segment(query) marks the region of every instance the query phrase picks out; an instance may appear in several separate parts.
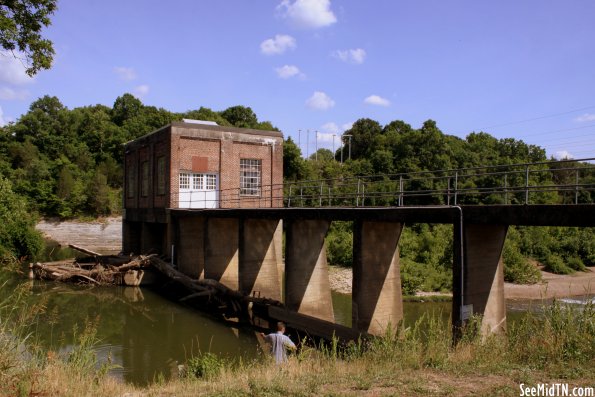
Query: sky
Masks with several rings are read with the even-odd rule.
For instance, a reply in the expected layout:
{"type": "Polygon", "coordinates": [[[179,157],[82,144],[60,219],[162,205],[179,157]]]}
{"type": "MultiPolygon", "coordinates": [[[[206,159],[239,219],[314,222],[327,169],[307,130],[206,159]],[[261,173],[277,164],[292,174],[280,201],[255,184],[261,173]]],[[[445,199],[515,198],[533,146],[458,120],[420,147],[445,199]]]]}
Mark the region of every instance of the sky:
{"type": "Polygon", "coordinates": [[[129,91],[147,104],[178,112],[206,107],[219,111],[235,105],[251,106],[261,121],[268,120],[300,144],[304,155],[314,153],[318,135],[318,147],[339,147],[339,136],[359,118],[371,118],[383,124],[400,119],[419,129],[424,121],[432,118],[443,132],[463,138],[471,132],[485,131],[498,138],[515,138],[545,148],[548,156],[582,158],[595,157],[595,0],[511,0],[489,1],[465,0],[175,0],[58,0],[58,9],[44,34],[53,41],[56,52],[54,67],[28,79],[20,62],[7,55],[0,55],[0,125],[17,120],[35,99],[47,95],[56,96],[69,108],[98,104],[112,106],[116,98],[129,91]]]}

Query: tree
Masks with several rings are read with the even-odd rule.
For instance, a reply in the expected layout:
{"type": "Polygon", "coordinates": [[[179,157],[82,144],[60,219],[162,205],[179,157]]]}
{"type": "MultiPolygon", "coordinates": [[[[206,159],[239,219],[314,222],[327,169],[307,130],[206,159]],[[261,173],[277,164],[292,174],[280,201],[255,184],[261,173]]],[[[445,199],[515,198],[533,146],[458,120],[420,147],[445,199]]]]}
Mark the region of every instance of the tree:
{"type": "Polygon", "coordinates": [[[293,180],[304,179],[306,172],[306,167],[299,148],[294,142],[290,136],[283,142],[283,166],[284,178],[287,180],[293,180]]]}
{"type": "Polygon", "coordinates": [[[30,76],[34,76],[40,69],[50,69],[54,54],[53,44],[50,40],[42,38],[40,31],[51,24],[50,17],[56,9],[56,0],[9,0],[0,2],[0,47],[12,53],[17,59],[21,53],[27,66],[26,73],[30,76]]]}
{"type": "Polygon", "coordinates": [[[242,128],[257,128],[258,124],[258,120],[256,115],[250,107],[240,106],[232,106],[221,112],[221,116],[222,116],[230,123],[234,126],[242,128]]]}
{"type": "Polygon", "coordinates": [[[382,128],[378,122],[367,118],[357,120],[353,125],[352,128],[346,131],[345,132],[342,137],[343,140],[344,150],[348,150],[349,144],[349,137],[346,135],[351,135],[351,159],[367,158],[375,149],[374,145],[372,145],[376,137],[382,134],[382,128]]]}
{"type": "Polygon", "coordinates": [[[122,126],[125,121],[134,117],[139,114],[143,106],[142,102],[131,94],[127,93],[119,97],[118,97],[114,103],[112,110],[112,118],[113,122],[119,126],[122,126]]]}

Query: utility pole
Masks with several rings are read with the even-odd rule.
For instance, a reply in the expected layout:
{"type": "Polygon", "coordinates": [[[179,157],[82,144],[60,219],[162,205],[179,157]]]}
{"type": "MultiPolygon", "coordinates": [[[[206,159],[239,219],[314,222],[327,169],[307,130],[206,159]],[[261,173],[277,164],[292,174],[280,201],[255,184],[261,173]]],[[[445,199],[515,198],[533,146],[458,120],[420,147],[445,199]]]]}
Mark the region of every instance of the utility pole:
{"type": "Polygon", "coordinates": [[[309,157],[309,129],[307,129],[307,137],[306,158],[308,161],[309,157]]]}
{"type": "Polygon", "coordinates": [[[335,140],[336,134],[332,134],[333,141],[332,142],[333,148],[332,153],[333,151],[333,159],[335,159],[335,140]]]}
{"type": "Polygon", "coordinates": [[[301,129],[298,129],[298,147],[300,150],[301,153],[301,129]]]}
{"type": "Polygon", "coordinates": [[[351,141],[352,135],[343,135],[343,137],[348,137],[349,139],[349,144],[348,159],[351,160],[351,141]]]}
{"type": "Polygon", "coordinates": [[[316,129],[315,134],[316,134],[315,139],[315,146],[316,150],[315,155],[315,159],[316,163],[318,160],[317,155],[318,157],[318,132],[316,129]]]}
{"type": "Polygon", "coordinates": [[[341,150],[340,163],[343,164],[343,153],[344,145],[343,136],[341,136],[341,150]]]}

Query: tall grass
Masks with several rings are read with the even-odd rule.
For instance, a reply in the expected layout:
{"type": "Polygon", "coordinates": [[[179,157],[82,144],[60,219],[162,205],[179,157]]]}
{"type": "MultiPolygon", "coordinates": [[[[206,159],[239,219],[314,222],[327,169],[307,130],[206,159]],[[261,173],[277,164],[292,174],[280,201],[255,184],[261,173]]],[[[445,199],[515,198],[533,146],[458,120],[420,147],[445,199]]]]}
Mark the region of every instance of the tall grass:
{"type": "Polygon", "coordinates": [[[76,330],[77,344],[69,353],[60,354],[44,351],[38,348],[31,330],[43,309],[43,305],[32,306],[27,304],[27,287],[22,285],[0,303],[0,395],[114,396],[169,395],[289,396],[294,395],[356,395],[360,393],[406,395],[518,395],[518,383],[558,381],[562,379],[570,384],[583,385],[595,378],[595,308],[591,303],[579,308],[566,306],[556,302],[541,312],[530,312],[521,320],[509,327],[506,335],[484,337],[480,336],[481,318],[475,317],[462,329],[459,343],[452,344],[450,324],[445,324],[440,313],[428,313],[413,323],[389,327],[384,336],[342,344],[336,339],[319,346],[304,343],[285,365],[277,366],[264,354],[262,359],[246,362],[220,359],[208,353],[189,358],[187,376],[168,380],[157,378],[154,383],[143,389],[117,382],[105,374],[110,367],[98,365],[93,349],[96,343],[95,320],[76,330]]]}

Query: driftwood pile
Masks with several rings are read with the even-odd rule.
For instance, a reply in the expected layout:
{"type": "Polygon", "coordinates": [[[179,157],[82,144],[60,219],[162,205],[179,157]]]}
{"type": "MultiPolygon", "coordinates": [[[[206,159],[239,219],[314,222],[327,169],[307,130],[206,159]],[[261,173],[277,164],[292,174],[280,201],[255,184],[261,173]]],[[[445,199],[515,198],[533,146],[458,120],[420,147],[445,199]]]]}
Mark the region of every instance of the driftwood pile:
{"type": "Polygon", "coordinates": [[[145,256],[132,257],[109,255],[101,255],[77,246],[70,245],[70,247],[91,256],[83,258],[43,263],[38,262],[30,264],[30,277],[39,279],[66,282],[102,285],[123,285],[136,286],[140,285],[145,274],[145,270],[150,267],[149,257],[145,256]]]}
{"type": "Polygon", "coordinates": [[[204,309],[212,309],[221,313],[228,317],[243,317],[249,312],[253,305],[262,306],[272,305],[277,306],[281,305],[278,301],[269,299],[246,295],[230,288],[213,279],[194,279],[180,272],[156,255],[142,255],[133,257],[109,255],[101,255],[78,246],[70,245],[70,247],[90,256],[84,258],[44,263],[36,263],[30,264],[30,278],[83,284],[139,286],[148,284],[147,279],[153,281],[159,276],[161,286],[173,286],[179,301],[189,303],[193,306],[198,305],[204,309]]]}

